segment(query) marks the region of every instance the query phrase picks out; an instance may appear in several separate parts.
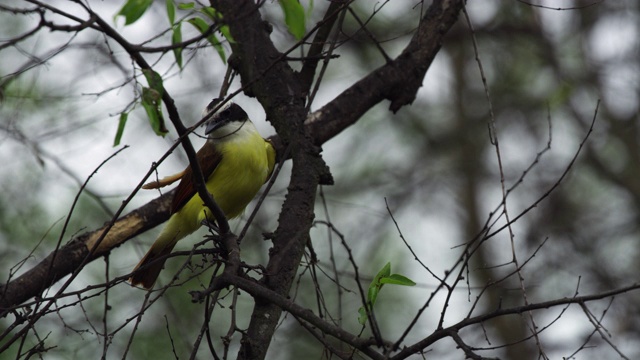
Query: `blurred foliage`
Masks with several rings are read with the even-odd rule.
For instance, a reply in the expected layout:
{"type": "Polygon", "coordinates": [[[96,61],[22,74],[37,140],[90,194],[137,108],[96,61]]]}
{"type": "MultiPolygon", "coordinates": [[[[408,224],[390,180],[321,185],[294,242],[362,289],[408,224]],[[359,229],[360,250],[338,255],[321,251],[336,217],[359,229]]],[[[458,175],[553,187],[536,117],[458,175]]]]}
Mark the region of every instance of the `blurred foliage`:
{"type": "MultiPolygon", "coordinates": [[[[506,187],[514,185],[551,139],[551,146],[508,198],[511,219],[551,188],[569,164],[593,117],[598,99],[602,100],[593,134],[561,186],[513,226],[519,262],[536,255],[523,269],[529,302],[570,296],[598,292],[637,282],[640,204],[639,85],[639,4],[633,1],[575,2],[576,8],[557,10],[530,6],[523,2],[469,2],[468,10],[475,32],[471,34],[464,17],[448,36],[413,105],[392,116],[382,102],[355,125],[322,147],[337,184],[318,197],[316,228],[312,232],[314,255],[310,252],[291,293],[296,302],[357,333],[360,298],[342,240],[352,249],[365,285],[388,260],[419,285],[391,294],[380,293],[377,307],[404,309],[397,312],[375,312],[383,334],[394,342],[439,283],[416,264],[401,241],[385,205],[385,201],[407,240],[434,273],[442,277],[462,250],[456,246],[473,239],[501,200],[499,169],[487,126],[490,120],[489,106],[471,39],[475,36],[489,91],[500,144],[506,187]],[[340,233],[329,230],[323,222],[331,223],[340,233]]],[[[13,74],[47,51],[38,49],[52,34],[43,34],[23,45],[25,51],[6,50],[1,69],[0,154],[7,166],[0,171],[0,258],[5,265],[26,257],[41,239],[36,260],[47,255],[59,236],[60,224],[79,186],[57,163],[70,167],[77,178],[84,179],[110,151],[120,112],[127,110],[141,74],[132,75],[125,54],[106,55],[102,38],[97,33],[76,39],[61,56],[78,57],[89,65],[63,81],[41,67],[18,77],[13,74]],[[45,167],[38,165],[38,148],[46,150],[45,167]]],[[[423,4],[355,2],[352,8],[360,21],[348,14],[338,36],[340,57],[331,61],[313,110],[346,86],[385,61],[375,41],[393,58],[410,38],[423,4]],[[368,33],[359,29],[365,20],[368,33]]],[[[130,350],[130,358],[173,358],[171,340],[184,358],[203,322],[203,305],[191,303],[186,291],[206,285],[209,276],[202,275],[184,287],[172,289],[146,313],[130,350]]],[[[156,56],[165,87],[179,100],[183,118],[194,118],[220,86],[225,67],[211,42],[204,40],[196,47],[184,49],[182,71],[170,56],[156,56]]],[[[132,143],[132,149],[96,176],[89,187],[114,210],[143,170],[163,152],[171,139],[153,139],[141,112],[129,116],[124,142],[132,143]]],[[[97,295],[74,317],[73,308],[41,325],[48,344],[58,344],[55,355],[64,358],[82,358],[100,353],[105,343],[99,334],[106,298],[97,295]]],[[[457,321],[468,312],[478,288],[513,271],[508,233],[502,232],[477,251],[463,285],[455,292],[446,323],[457,321]]],[[[639,357],[640,317],[640,297],[633,293],[616,298],[604,321],[615,343],[630,359],[639,357]]],[[[242,246],[245,258],[263,264],[271,244],[262,240],[261,232],[273,231],[287,182],[286,170],[268,197],[242,246]]],[[[317,342],[289,316],[285,316],[270,351],[273,359],[329,358],[317,342]]],[[[593,326],[579,315],[566,314],[557,325],[541,334],[544,349],[553,359],[571,355],[585,340],[593,326]]],[[[487,322],[471,344],[478,346],[502,346],[529,336],[528,318],[513,316],[487,322]]],[[[109,327],[119,326],[140,311],[144,293],[120,285],[109,292],[109,327]]],[[[489,289],[472,314],[523,304],[519,281],[514,277],[489,289]]],[[[172,43],[165,12],[155,3],[130,33],[164,44],[172,43]]],[[[64,241],[82,229],[94,228],[110,218],[94,197],[82,197],[64,241]]],[[[109,257],[110,277],[130,272],[142,250],[126,243],[109,257]]],[[[288,33],[278,4],[265,5],[264,14],[274,25],[273,39],[282,50],[296,43],[288,33]]],[[[535,359],[538,351],[534,342],[527,340],[495,351],[504,359],[535,359]]],[[[438,324],[443,298],[429,307],[411,341],[428,335],[438,324]]],[[[614,350],[595,336],[576,358],[611,358],[614,350]]],[[[15,36],[15,28],[27,29],[38,19],[26,17],[15,27],[17,17],[1,11],[0,31],[7,37],[15,36]]],[[[217,345],[228,329],[228,315],[223,312],[210,322],[217,345]]],[[[447,359],[461,358],[450,343],[434,347],[428,357],[447,359]]],[[[122,356],[134,322],[127,323],[127,333],[113,339],[116,357],[122,356]]],[[[104,275],[105,262],[90,265],[93,277],[78,284],[78,289],[104,275]]],[[[540,328],[560,315],[559,310],[535,314],[540,328]]],[[[307,24],[315,24],[326,4],[316,1],[307,24]]],[[[242,314],[249,315],[252,307],[249,295],[240,294],[242,314]]],[[[182,263],[170,260],[163,276],[167,281],[182,263]]],[[[598,319],[609,302],[588,305],[598,319]]],[[[204,31],[182,27],[183,40],[204,31]]],[[[14,352],[0,355],[0,359],[15,358],[14,352]]],[[[118,9],[106,7],[105,14],[115,14],[118,9]]],[[[9,323],[3,318],[0,322],[3,331],[9,323]]],[[[231,305],[227,296],[220,306],[231,305]]],[[[6,279],[8,266],[0,270],[6,279]]]]}

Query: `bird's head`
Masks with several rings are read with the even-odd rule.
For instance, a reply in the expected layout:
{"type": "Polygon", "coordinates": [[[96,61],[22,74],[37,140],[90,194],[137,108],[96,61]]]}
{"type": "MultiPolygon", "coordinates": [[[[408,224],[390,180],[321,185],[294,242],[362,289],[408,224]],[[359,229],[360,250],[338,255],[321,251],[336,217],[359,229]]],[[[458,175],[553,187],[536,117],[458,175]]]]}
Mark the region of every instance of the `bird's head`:
{"type": "MultiPolygon", "coordinates": [[[[230,101],[212,115],[210,120],[205,123],[206,128],[205,133],[211,140],[217,140],[231,136],[241,130],[246,123],[251,121],[245,111],[238,105],[230,101]]],[[[217,106],[220,103],[221,99],[217,98],[210,102],[204,112],[203,117],[209,115],[217,106]]]]}

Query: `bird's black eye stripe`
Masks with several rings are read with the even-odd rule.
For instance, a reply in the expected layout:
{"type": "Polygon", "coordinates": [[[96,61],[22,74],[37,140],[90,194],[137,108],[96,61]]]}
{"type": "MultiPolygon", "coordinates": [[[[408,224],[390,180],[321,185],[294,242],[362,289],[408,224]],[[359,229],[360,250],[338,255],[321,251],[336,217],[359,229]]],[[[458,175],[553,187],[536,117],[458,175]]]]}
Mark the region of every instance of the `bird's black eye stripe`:
{"type": "Polygon", "coordinates": [[[247,115],[245,111],[239,106],[235,104],[233,104],[224,110],[222,116],[226,117],[229,121],[242,121],[246,120],[248,116],[247,115]]]}

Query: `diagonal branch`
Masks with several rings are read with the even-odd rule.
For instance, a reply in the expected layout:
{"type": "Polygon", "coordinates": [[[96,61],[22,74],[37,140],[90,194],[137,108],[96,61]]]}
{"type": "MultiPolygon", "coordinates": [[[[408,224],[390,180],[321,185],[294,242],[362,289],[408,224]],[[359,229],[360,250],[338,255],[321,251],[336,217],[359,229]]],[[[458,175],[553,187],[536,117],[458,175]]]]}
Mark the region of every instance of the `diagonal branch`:
{"type": "Polygon", "coordinates": [[[349,126],[353,124],[365,113],[375,105],[386,99],[391,101],[390,108],[392,112],[398,111],[401,107],[412,103],[428,69],[441,47],[445,35],[455,23],[464,4],[464,0],[437,0],[430,6],[421,20],[418,29],[407,46],[398,57],[375,70],[347,89],[323,107],[312,114],[307,122],[315,143],[322,144],[349,126]]]}
{"type": "Polygon", "coordinates": [[[578,304],[605,299],[621,294],[640,290],[640,283],[634,283],[627,286],[595,294],[580,296],[568,297],[542,302],[509,308],[499,309],[492,312],[465,319],[457,323],[445,328],[436,331],[427,337],[410,346],[406,347],[401,351],[390,359],[404,359],[430,346],[437,341],[445,337],[450,336],[450,332],[457,332],[462,329],[471,325],[481,324],[491,319],[509,315],[521,314],[526,312],[545,309],[570,304],[578,304]]]}
{"type": "Polygon", "coordinates": [[[103,235],[104,231],[109,227],[108,223],[98,229],[84,233],[76,237],[57,251],[50,254],[38,264],[24,274],[0,287],[0,318],[6,316],[9,311],[31,298],[39,295],[56,282],[77,270],[89,255],[89,262],[106,254],[128,240],[155,227],[168,219],[170,214],[170,207],[173,191],[166,193],[122,217],[115,222],[94,252],[90,255],[90,250],[103,235]]]}

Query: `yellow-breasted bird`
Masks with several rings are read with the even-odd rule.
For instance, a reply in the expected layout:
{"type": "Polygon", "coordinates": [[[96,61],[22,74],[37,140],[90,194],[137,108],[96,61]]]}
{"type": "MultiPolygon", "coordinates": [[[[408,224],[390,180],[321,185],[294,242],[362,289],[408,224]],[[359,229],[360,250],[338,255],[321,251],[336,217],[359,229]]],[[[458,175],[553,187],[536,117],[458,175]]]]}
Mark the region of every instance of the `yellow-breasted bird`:
{"type": "MultiPolygon", "coordinates": [[[[240,215],[262,186],[269,178],[274,168],[276,153],[274,148],[269,141],[262,138],[243,109],[235,103],[229,102],[218,110],[206,124],[207,141],[197,153],[197,158],[206,181],[206,187],[227,218],[231,219],[240,215]]],[[[132,285],[141,285],[146,288],[152,287],[164,265],[165,260],[179,240],[197,230],[205,219],[210,222],[215,221],[209,209],[205,207],[193,184],[191,166],[182,172],[145,185],[146,189],[160,188],[181,179],[173,199],[171,209],[172,214],[164,228],[152,246],[135,268],[129,280],[132,285]]],[[[209,114],[220,102],[215,98],[205,109],[205,114],[209,114]]]]}

